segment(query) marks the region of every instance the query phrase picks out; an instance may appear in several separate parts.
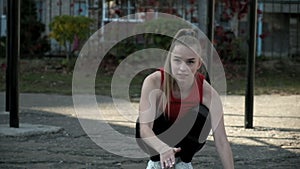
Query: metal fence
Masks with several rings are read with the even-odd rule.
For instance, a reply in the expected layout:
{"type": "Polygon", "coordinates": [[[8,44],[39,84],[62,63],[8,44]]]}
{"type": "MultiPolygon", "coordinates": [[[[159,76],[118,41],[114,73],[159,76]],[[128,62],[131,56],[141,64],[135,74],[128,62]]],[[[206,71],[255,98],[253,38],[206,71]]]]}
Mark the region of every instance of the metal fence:
{"type": "MultiPolygon", "coordinates": [[[[45,24],[45,30],[44,35],[48,35],[50,31],[48,26],[55,16],[62,15],[82,15],[96,19],[95,28],[99,28],[108,22],[117,20],[121,22],[137,22],[143,17],[142,13],[137,17],[124,20],[119,20],[120,17],[139,12],[145,12],[149,11],[156,12],[163,12],[179,16],[193,23],[205,32],[207,32],[207,7],[209,0],[192,0],[188,1],[182,0],[181,1],[175,0],[168,1],[158,0],[145,1],[135,0],[34,0],[36,4],[36,9],[38,20],[45,24]]],[[[300,29],[299,25],[300,19],[300,0],[258,0],[258,24],[257,31],[258,35],[257,42],[257,55],[271,57],[295,57],[299,56],[300,50],[300,29]]],[[[215,27],[221,26],[225,29],[231,29],[230,22],[222,20],[225,0],[216,0],[215,13],[215,27]]],[[[242,37],[247,38],[248,30],[248,17],[246,16],[238,21],[237,30],[230,30],[238,37],[242,37]]],[[[1,36],[5,36],[6,28],[6,0],[0,0],[0,17],[1,15],[0,30],[1,36]]],[[[51,46],[51,53],[56,53],[63,49],[54,40],[50,40],[51,46]]],[[[24,3],[21,7],[27,6],[24,3]]]]}
{"type": "MultiPolygon", "coordinates": [[[[48,35],[51,30],[48,25],[50,24],[55,16],[66,15],[81,15],[89,17],[95,19],[96,22],[94,26],[95,29],[102,27],[105,24],[112,21],[127,22],[139,22],[140,19],[144,17],[142,13],[150,11],[153,12],[162,12],[177,15],[195,24],[195,25],[199,25],[199,21],[198,16],[203,16],[198,13],[202,10],[198,10],[199,7],[197,2],[179,1],[160,1],[160,3],[157,1],[124,0],[33,0],[36,4],[37,19],[45,24],[45,30],[44,34],[48,35]],[[140,18],[129,18],[125,20],[119,19],[124,16],[137,13],[137,12],[141,12],[139,16],[140,18]]],[[[0,14],[3,19],[1,19],[1,29],[0,31],[2,36],[5,36],[5,32],[6,22],[5,18],[6,14],[6,0],[0,0],[0,14]]],[[[62,50],[56,41],[50,39],[51,47],[51,53],[58,53],[62,50]]],[[[21,9],[27,5],[27,4],[22,3],[21,9]]],[[[200,2],[205,0],[201,0],[200,2]]]]}

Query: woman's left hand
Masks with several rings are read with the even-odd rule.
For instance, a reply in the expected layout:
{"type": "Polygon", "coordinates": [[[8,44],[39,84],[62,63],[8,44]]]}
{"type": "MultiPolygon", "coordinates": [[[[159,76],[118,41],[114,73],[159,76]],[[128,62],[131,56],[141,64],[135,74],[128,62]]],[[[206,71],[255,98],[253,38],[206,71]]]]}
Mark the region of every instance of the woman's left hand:
{"type": "Polygon", "coordinates": [[[181,148],[169,148],[168,150],[164,151],[162,152],[164,153],[160,153],[160,157],[161,167],[164,168],[172,168],[175,164],[175,154],[181,151],[181,148]]]}

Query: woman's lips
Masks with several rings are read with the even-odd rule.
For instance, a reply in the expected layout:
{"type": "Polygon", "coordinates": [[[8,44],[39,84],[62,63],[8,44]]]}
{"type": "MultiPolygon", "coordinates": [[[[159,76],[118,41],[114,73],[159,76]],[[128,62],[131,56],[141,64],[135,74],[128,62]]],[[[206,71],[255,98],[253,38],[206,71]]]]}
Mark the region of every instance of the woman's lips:
{"type": "Polygon", "coordinates": [[[184,79],[189,75],[185,74],[177,74],[177,77],[180,79],[184,79]]]}

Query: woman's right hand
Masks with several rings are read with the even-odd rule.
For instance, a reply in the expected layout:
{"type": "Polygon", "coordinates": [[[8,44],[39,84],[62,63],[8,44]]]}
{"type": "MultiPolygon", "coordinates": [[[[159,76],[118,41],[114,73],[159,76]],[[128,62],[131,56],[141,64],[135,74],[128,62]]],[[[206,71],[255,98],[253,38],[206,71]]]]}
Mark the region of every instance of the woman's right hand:
{"type": "Polygon", "coordinates": [[[175,154],[181,151],[181,148],[172,148],[170,147],[166,150],[162,151],[162,153],[160,153],[160,157],[161,167],[164,168],[172,168],[175,164],[175,154]]]}

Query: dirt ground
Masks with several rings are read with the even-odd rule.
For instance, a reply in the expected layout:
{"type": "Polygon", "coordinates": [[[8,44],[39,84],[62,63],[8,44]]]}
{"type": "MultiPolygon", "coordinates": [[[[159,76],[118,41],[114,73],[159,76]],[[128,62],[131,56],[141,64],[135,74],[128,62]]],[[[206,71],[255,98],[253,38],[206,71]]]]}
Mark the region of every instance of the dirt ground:
{"type": "MultiPolygon", "coordinates": [[[[20,98],[21,105],[20,116],[20,123],[41,124],[61,127],[63,129],[53,133],[11,137],[13,136],[0,136],[0,168],[8,168],[12,169],[17,168],[72,168],[129,169],[133,168],[138,169],[145,168],[148,159],[144,158],[139,159],[133,158],[127,158],[113,154],[100,147],[84,132],[75,113],[71,96],[36,94],[22,94],[20,98]]],[[[232,149],[236,168],[256,168],[270,168],[275,169],[300,168],[300,95],[291,95],[287,96],[273,95],[263,95],[259,96],[255,96],[254,119],[254,129],[244,129],[244,96],[228,96],[223,99],[225,124],[227,133],[232,149]]],[[[113,105],[110,98],[99,96],[97,98],[99,106],[107,113],[106,120],[114,129],[129,136],[133,137],[134,133],[134,122],[126,120],[119,115],[116,110],[111,109],[113,105]]],[[[194,158],[193,165],[195,169],[200,169],[222,168],[219,158],[214,146],[213,139],[210,135],[206,145],[194,158]]],[[[4,112],[5,100],[4,93],[0,93],[0,124],[8,124],[9,120],[9,114],[4,112]]],[[[137,103],[133,103],[132,107],[137,107],[137,103]]]]}

